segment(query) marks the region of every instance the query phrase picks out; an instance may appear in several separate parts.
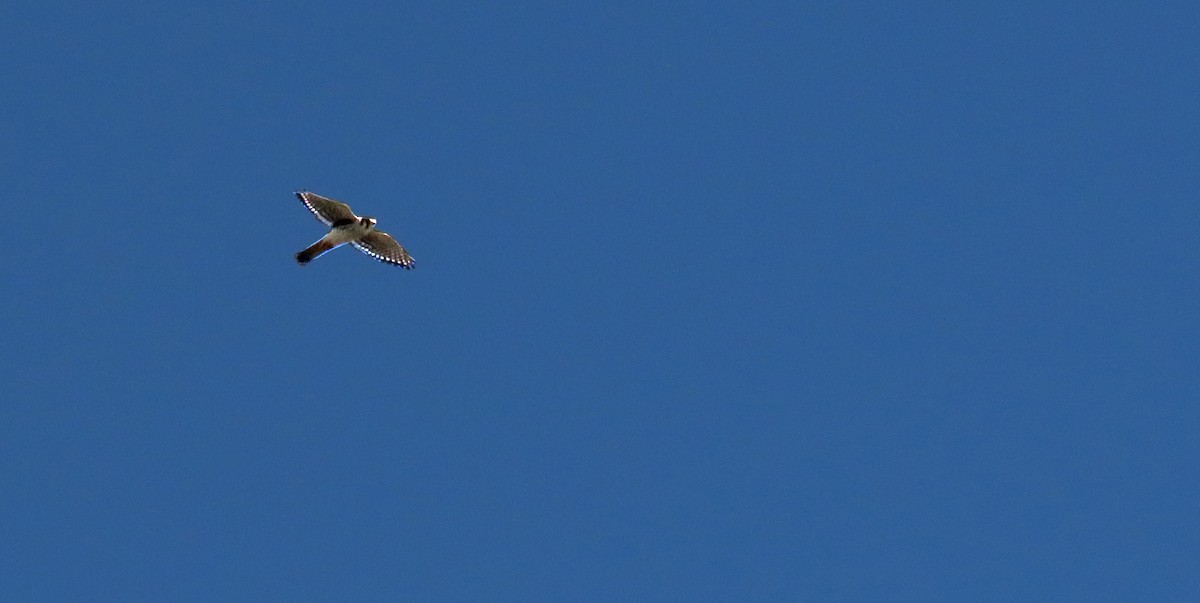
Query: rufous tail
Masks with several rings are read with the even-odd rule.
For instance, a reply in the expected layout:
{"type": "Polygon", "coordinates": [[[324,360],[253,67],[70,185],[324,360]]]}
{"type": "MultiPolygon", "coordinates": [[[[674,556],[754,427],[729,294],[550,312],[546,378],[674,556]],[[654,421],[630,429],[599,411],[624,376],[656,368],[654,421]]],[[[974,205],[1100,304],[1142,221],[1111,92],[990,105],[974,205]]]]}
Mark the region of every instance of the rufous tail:
{"type": "Polygon", "coordinates": [[[299,252],[295,255],[296,261],[301,265],[305,265],[317,257],[328,251],[335,246],[331,243],[322,239],[305,249],[299,252]]]}

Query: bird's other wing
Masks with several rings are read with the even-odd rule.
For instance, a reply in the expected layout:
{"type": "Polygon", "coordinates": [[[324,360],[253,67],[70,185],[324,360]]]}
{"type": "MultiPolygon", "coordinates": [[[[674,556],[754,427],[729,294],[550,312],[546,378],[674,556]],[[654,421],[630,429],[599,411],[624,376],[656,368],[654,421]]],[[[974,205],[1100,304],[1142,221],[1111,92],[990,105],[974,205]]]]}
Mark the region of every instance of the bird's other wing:
{"type": "Polygon", "coordinates": [[[352,242],[357,249],[379,261],[409,269],[414,268],[414,260],[408,253],[396,240],[386,233],[378,230],[372,230],[358,240],[352,242]]]}
{"type": "Polygon", "coordinates": [[[347,204],[306,191],[296,191],[296,196],[319,220],[327,226],[331,226],[335,223],[341,221],[357,221],[358,218],[347,204]]]}

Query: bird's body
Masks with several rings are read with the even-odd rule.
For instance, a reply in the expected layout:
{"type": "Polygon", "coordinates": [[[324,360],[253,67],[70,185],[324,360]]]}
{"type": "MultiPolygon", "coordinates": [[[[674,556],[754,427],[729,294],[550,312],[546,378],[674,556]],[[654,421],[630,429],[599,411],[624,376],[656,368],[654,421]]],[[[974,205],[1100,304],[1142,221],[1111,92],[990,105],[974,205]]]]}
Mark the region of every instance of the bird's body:
{"type": "Polygon", "coordinates": [[[359,240],[374,228],[374,219],[361,218],[357,221],[351,221],[347,223],[333,226],[330,232],[312,245],[296,255],[297,260],[302,266],[323,254],[339,246],[359,240]]]}
{"type": "Polygon", "coordinates": [[[414,266],[413,259],[402,246],[386,233],[375,229],[377,219],[370,217],[360,217],[354,214],[346,204],[305,191],[298,191],[296,196],[320,221],[331,228],[330,232],[312,245],[296,254],[296,261],[303,266],[323,254],[348,242],[364,253],[380,261],[408,269],[414,266]]]}

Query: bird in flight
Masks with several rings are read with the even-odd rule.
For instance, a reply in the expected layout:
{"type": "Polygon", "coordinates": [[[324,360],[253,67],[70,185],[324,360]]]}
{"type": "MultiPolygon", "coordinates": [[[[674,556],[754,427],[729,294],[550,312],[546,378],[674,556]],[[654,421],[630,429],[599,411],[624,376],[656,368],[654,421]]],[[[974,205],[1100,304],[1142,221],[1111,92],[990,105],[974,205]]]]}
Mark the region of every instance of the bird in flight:
{"type": "Polygon", "coordinates": [[[298,199],[323,223],[331,228],[330,232],[307,248],[297,253],[295,257],[299,265],[304,265],[323,254],[339,246],[349,243],[362,252],[380,261],[408,269],[414,268],[414,260],[396,240],[386,233],[375,229],[377,221],[374,217],[362,217],[355,215],[347,204],[303,190],[295,193],[298,199]]]}

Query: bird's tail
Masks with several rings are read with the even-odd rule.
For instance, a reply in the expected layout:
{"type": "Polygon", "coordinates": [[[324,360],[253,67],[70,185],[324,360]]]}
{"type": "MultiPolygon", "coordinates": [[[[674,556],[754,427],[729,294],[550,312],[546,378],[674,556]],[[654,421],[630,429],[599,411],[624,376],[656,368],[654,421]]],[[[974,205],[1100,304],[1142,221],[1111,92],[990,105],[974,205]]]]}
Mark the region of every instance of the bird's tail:
{"type": "Polygon", "coordinates": [[[314,259],[334,248],[336,245],[324,238],[322,238],[307,248],[299,252],[295,255],[296,261],[301,265],[305,265],[314,259]]]}

